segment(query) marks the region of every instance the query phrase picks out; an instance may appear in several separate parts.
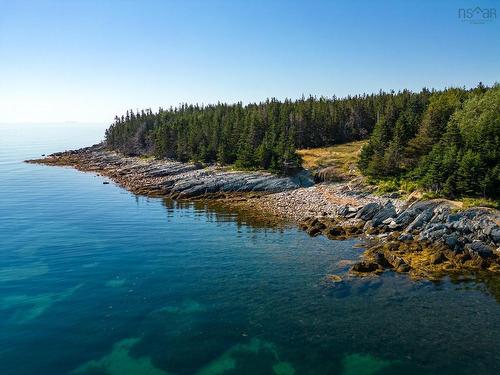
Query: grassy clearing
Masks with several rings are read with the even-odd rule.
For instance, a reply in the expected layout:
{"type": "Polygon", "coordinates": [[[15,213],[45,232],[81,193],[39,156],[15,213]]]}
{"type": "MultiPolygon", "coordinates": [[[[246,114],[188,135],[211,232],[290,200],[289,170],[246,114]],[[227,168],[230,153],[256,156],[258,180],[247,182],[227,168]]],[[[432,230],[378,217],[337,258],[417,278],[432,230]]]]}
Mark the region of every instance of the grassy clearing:
{"type": "Polygon", "coordinates": [[[389,193],[394,192],[399,192],[406,195],[421,190],[416,182],[406,180],[402,179],[391,178],[383,179],[378,179],[368,178],[367,181],[369,184],[377,186],[377,190],[376,193],[381,194],[389,193]]]}
{"type": "MultiPolygon", "coordinates": [[[[415,182],[402,179],[393,179],[375,180],[369,179],[368,183],[377,186],[376,194],[383,194],[391,192],[399,192],[403,197],[408,196],[413,193],[413,196],[428,200],[433,199],[442,198],[451,199],[443,195],[424,190],[415,182]],[[417,192],[421,194],[416,195],[417,192]]],[[[500,209],[500,200],[496,200],[478,197],[465,197],[454,200],[450,200],[450,202],[455,202],[458,210],[462,210],[474,207],[484,207],[500,209]]]]}
{"type": "Polygon", "coordinates": [[[464,209],[472,207],[487,207],[491,208],[500,209],[500,200],[495,200],[484,198],[463,198],[459,201],[463,204],[462,209],[464,209]]]}
{"type": "Polygon", "coordinates": [[[331,167],[330,173],[341,179],[357,177],[361,175],[361,174],[357,167],[357,163],[361,149],[368,141],[356,141],[323,148],[303,149],[297,151],[303,161],[303,167],[307,169],[314,170],[322,169],[331,167]]]}

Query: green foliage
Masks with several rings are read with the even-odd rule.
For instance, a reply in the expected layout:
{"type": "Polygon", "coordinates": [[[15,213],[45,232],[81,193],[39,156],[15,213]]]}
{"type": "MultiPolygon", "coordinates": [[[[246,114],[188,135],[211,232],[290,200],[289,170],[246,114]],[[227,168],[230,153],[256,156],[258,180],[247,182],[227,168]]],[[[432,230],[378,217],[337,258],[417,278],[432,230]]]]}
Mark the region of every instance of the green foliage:
{"type": "Polygon", "coordinates": [[[443,134],[446,130],[446,126],[450,118],[455,111],[460,108],[466,97],[465,91],[458,89],[450,89],[442,92],[436,93],[430,97],[428,106],[423,116],[421,124],[415,137],[408,142],[408,146],[406,150],[406,161],[410,167],[415,167],[415,163],[417,163],[420,157],[429,153],[432,148],[440,139],[443,134]]]}
{"type": "Polygon", "coordinates": [[[125,116],[117,117],[105,134],[108,147],[129,155],[147,155],[184,161],[190,160],[205,163],[234,164],[237,168],[252,169],[265,169],[278,172],[285,172],[301,166],[301,159],[295,149],[317,148],[369,138],[361,152],[358,165],[363,174],[382,183],[381,190],[414,190],[417,185],[435,194],[453,197],[469,196],[498,197],[500,182],[500,89],[499,85],[489,88],[481,84],[472,90],[454,88],[441,91],[423,90],[417,93],[407,91],[374,94],[342,98],[304,97],[295,101],[270,99],[264,102],[244,106],[240,103],[203,106],[184,104],[178,107],[153,113],[150,109],[138,112],[128,111],[125,116]]]}
{"type": "Polygon", "coordinates": [[[382,178],[400,174],[404,168],[404,155],[405,148],[409,140],[413,137],[417,130],[431,94],[432,93],[425,89],[418,93],[413,93],[406,90],[398,95],[391,96],[383,112],[379,112],[378,120],[375,125],[373,133],[370,138],[369,142],[363,149],[361,153],[359,165],[360,169],[366,174],[373,177],[382,178]]]}
{"type": "Polygon", "coordinates": [[[235,164],[238,168],[253,169],[265,169],[282,172],[299,167],[301,162],[295,148],[317,147],[366,138],[371,131],[375,123],[377,108],[383,108],[390,97],[400,95],[381,93],[377,95],[366,95],[350,97],[342,99],[333,98],[329,99],[309,97],[294,101],[286,100],[282,102],[272,99],[261,103],[244,106],[240,103],[232,105],[220,104],[207,106],[185,105],[167,110],[160,109],[158,113],[153,114],[150,110],[139,113],[128,111],[126,115],[116,119],[106,133],[106,142],[109,147],[130,155],[154,154],[157,158],[167,158],[184,161],[190,160],[210,163],[235,164]]]}
{"type": "Polygon", "coordinates": [[[373,185],[377,186],[376,192],[380,194],[388,193],[393,192],[400,192],[406,194],[408,194],[418,190],[419,186],[416,182],[410,180],[397,178],[393,178],[375,179],[369,179],[368,182],[373,185]]]}
{"type": "Polygon", "coordinates": [[[377,185],[377,191],[380,193],[385,193],[394,192],[400,190],[400,184],[398,180],[396,179],[387,179],[383,180],[376,181],[377,185]]]}
{"type": "Polygon", "coordinates": [[[464,198],[460,200],[463,204],[463,205],[461,209],[466,209],[472,207],[487,207],[491,208],[500,209],[500,200],[496,200],[484,198],[464,198]]]}
{"type": "Polygon", "coordinates": [[[453,114],[441,139],[421,162],[416,172],[425,187],[438,191],[442,190],[449,196],[471,196],[498,197],[500,193],[500,88],[498,85],[484,93],[474,93],[464,103],[462,109],[458,110],[453,114]]]}
{"type": "MultiPolygon", "coordinates": [[[[451,197],[471,196],[498,197],[500,182],[500,85],[489,89],[481,85],[472,90],[452,89],[434,93],[427,99],[428,105],[423,107],[416,105],[410,106],[411,96],[406,99],[406,103],[394,101],[377,123],[368,143],[362,151],[359,165],[363,173],[373,178],[383,178],[392,177],[416,183],[435,194],[451,197]],[[412,115],[407,114],[410,107],[417,111],[412,115]]],[[[424,102],[427,98],[421,98],[412,102],[424,102]]]]}

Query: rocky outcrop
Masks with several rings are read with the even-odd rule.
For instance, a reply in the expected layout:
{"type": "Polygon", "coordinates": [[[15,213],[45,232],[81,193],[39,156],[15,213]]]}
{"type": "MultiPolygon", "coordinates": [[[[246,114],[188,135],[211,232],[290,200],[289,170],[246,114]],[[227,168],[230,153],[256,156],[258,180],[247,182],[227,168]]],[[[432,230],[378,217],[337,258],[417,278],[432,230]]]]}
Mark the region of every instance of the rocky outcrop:
{"type": "Polygon", "coordinates": [[[392,220],[390,221],[386,221],[393,218],[396,216],[396,210],[392,202],[390,201],[376,213],[371,220],[372,222],[373,227],[378,227],[384,224],[392,222],[392,220]]]}
{"type": "Polygon", "coordinates": [[[312,181],[307,174],[302,173],[296,176],[284,177],[265,172],[251,172],[233,171],[214,165],[206,166],[196,163],[185,163],[169,160],[148,159],[136,157],[127,157],[112,151],[106,150],[102,144],[82,149],[57,153],[42,159],[28,161],[30,162],[51,165],[71,166],[83,171],[94,171],[109,177],[134,193],[152,195],[163,195],[178,198],[191,198],[228,193],[256,192],[275,193],[312,185],[312,181]]]}
{"type": "Polygon", "coordinates": [[[371,219],[380,211],[381,207],[382,206],[378,203],[374,202],[366,205],[359,209],[355,217],[356,219],[360,219],[366,221],[370,220],[371,219]]]}
{"type": "Polygon", "coordinates": [[[323,235],[332,239],[342,239],[363,234],[368,241],[368,250],[363,254],[363,259],[351,268],[351,272],[357,275],[377,273],[387,269],[410,274],[414,277],[432,278],[445,273],[479,270],[500,272],[500,239],[498,235],[500,220],[500,215],[497,210],[485,208],[474,208],[457,212],[452,202],[445,200],[418,201],[411,204],[403,205],[390,199],[385,203],[371,202],[359,207],[341,206],[334,217],[310,217],[301,221],[300,226],[312,236],[323,235]]]}

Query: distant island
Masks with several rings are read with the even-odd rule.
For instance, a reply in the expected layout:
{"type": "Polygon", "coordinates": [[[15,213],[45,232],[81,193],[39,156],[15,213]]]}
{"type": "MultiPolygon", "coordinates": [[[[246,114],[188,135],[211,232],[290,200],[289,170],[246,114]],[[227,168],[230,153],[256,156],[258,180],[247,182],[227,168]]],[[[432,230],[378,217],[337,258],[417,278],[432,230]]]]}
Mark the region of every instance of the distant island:
{"type": "MultiPolygon", "coordinates": [[[[500,84],[489,87],[480,84],[473,89],[453,88],[442,90],[401,91],[339,98],[308,97],[293,101],[272,99],[256,104],[183,105],[154,113],[150,110],[130,111],[116,119],[106,132],[105,141],[101,144],[79,150],[58,153],[31,162],[53,165],[67,165],[107,176],[135,193],[185,199],[216,200],[235,208],[258,212],[267,219],[296,223],[312,236],[324,235],[332,239],[343,239],[359,235],[366,239],[367,249],[362,260],[351,267],[351,275],[362,275],[378,273],[388,269],[408,274],[415,278],[436,278],[453,273],[500,272],[500,214],[498,210],[500,193],[500,84]]],[[[332,275],[332,282],[344,276],[332,275]]]]}

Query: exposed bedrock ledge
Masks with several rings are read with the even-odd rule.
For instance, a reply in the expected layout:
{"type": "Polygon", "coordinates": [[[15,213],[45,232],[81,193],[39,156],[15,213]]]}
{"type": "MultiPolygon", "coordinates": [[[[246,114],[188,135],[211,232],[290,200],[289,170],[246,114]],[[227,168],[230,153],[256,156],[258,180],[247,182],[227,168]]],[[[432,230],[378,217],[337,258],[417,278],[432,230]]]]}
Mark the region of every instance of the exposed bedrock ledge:
{"type": "Polygon", "coordinates": [[[96,145],[91,147],[75,150],[56,153],[42,159],[31,160],[27,162],[49,165],[71,166],[83,171],[93,171],[109,177],[131,191],[138,194],[167,195],[177,198],[190,198],[213,194],[237,192],[262,192],[269,193],[286,191],[304,186],[310,186],[314,183],[307,173],[303,172],[291,177],[275,175],[267,172],[239,171],[231,171],[226,168],[215,166],[205,166],[195,163],[185,163],[169,160],[148,159],[137,157],[128,157],[106,149],[101,145],[96,145]]]}
{"type": "Polygon", "coordinates": [[[358,275],[377,273],[390,269],[399,272],[409,272],[411,276],[431,278],[455,272],[487,270],[493,272],[500,272],[500,216],[497,210],[485,208],[473,208],[459,212],[455,211],[452,202],[445,200],[417,201],[410,204],[402,205],[389,199],[383,204],[374,201],[358,207],[348,206],[340,207],[333,217],[310,217],[301,221],[300,226],[313,236],[322,234],[331,239],[343,239],[358,235],[366,235],[368,249],[363,255],[363,259],[351,268],[351,272],[358,275]]]}

